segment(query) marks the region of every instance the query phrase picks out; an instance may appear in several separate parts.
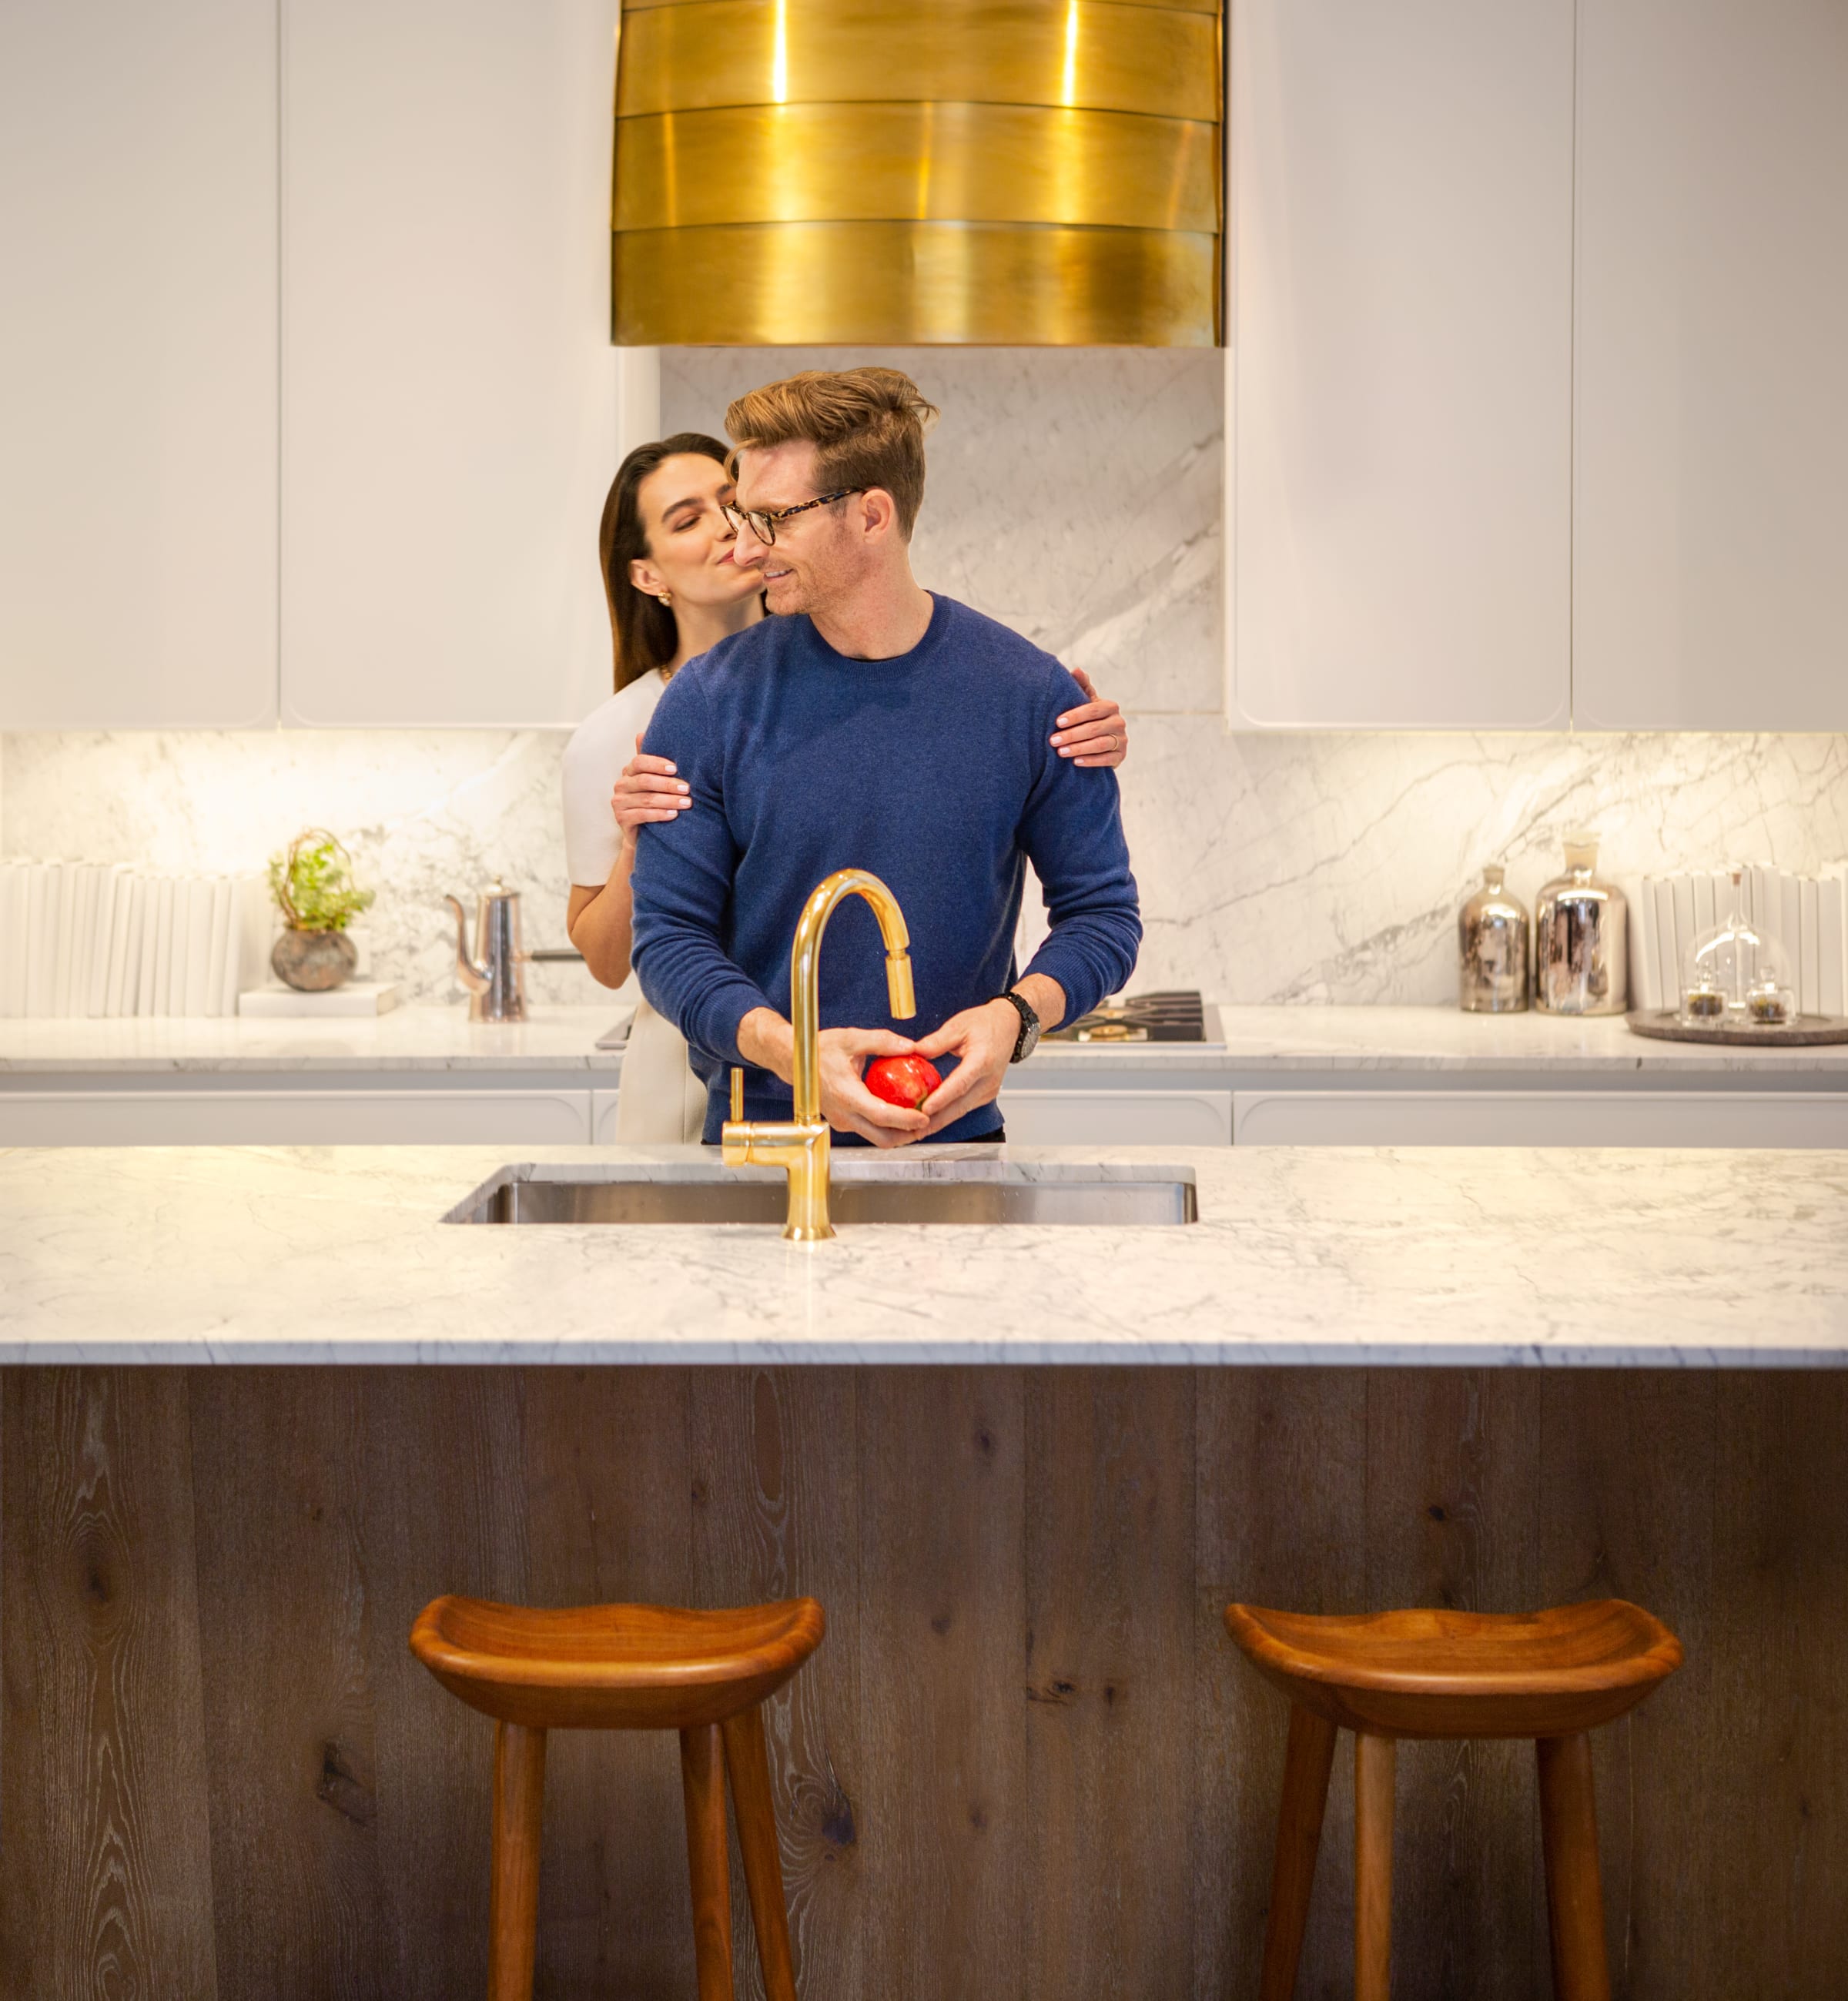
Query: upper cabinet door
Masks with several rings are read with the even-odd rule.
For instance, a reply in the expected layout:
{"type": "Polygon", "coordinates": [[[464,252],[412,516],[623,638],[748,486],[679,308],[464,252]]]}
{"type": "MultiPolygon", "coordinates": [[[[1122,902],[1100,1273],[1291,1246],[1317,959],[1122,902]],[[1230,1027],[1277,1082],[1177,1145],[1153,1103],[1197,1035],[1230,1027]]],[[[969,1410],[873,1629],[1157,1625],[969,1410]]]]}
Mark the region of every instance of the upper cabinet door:
{"type": "Polygon", "coordinates": [[[559,726],[575,723],[610,690],[610,638],[596,555],[599,514],[615,460],[617,357],[609,343],[608,238],[615,0],[284,0],[283,699],[286,721],[315,725],[559,726]]]}
{"type": "Polygon", "coordinates": [[[1569,715],[1573,0],[1484,5],[1480,0],[1247,0],[1231,9],[1234,398],[1232,707],[1235,722],[1265,726],[1539,728],[1564,726],[1569,715]]]}
{"type": "Polygon", "coordinates": [[[1841,0],[1584,0],[1581,8],[1575,673],[1575,720],[1591,727],[1763,730],[1848,729],[1848,9],[1841,0]]]}
{"type": "Polygon", "coordinates": [[[249,726],[274,719],[277,680],[277,207],[276,40],[273,10],[242,0],[5,0],[0,6],[0,728],[249,726]]]}

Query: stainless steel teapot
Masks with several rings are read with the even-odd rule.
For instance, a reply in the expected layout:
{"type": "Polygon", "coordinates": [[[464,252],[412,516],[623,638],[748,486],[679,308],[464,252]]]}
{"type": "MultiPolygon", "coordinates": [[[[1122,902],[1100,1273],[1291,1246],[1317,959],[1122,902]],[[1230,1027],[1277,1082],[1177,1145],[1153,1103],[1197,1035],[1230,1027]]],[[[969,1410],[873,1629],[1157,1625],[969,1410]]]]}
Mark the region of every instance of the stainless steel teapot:
{"type": "Polygon", "coordinates": [[[469,952],[464,907],[453,894],[444,897],[457,924],[457,977],[470,994],[468,1019],[474,1022],[518,1023],[528,1018],[524,985],[524,963],[529,956],[521,947],[520,896],[496,878],[478,898],[474,957],[469,952]]]}

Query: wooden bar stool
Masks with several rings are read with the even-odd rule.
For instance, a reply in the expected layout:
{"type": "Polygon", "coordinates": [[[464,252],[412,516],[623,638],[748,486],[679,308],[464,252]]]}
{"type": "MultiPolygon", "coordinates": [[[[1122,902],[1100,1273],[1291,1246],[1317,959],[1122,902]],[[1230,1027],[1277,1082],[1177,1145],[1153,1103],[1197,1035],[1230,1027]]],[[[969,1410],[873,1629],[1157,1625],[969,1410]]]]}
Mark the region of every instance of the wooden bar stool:
{"type": "Polygon", "coordinates": [[[792,1676],[823,1637],[823,1609],[808,1598],[736,1610],[700,1611],[637,1604],[542,1610],[445,1596],[419,1613],[411,1633],[411,1650],[447,1690],[496,1721],[489,2001],[530,2001],[533,1987],[546,1732],[554,1728],[673,1729],[679,1731],[700,2001],[733,2001],[730,1906],[722,1767],[728,1771],[754,1929],[768,2001],[795,2001],[792,1965],[760,1704],[792,1676]]]}
{"type": "Polygon", "coordinates": [[[1293,1705],[1261,1983],[1261,2001],[1290,2001],[1303,1936],[1338,1728],[1356,1732],[1356,2001],[1388,2001],[1390,1975],[1392,1838],[1397,1739],[1529,1737],[1536,1740],[1554,1985],[1559,2001],[1610,2001],[1589,1731],[1627,1712],[1682,1662],[1681,1645],[1651,1614],[1627,1602],[1606,1599],[1515,1616],[1421,1610],[1323,1617],[1231,1604],[1224,1614],[1230,1634],[1258,1671],[1289,1695],[1293,1705]]]}

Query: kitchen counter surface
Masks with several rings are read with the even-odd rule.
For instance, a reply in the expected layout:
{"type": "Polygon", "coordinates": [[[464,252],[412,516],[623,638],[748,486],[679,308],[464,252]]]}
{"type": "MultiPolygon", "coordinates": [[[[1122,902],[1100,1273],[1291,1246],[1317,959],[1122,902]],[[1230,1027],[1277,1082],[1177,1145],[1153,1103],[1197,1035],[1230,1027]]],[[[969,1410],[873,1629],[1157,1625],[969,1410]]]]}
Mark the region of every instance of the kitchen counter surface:
{"type": "Polygon", "coordinates": [[[0,1076],[89,1074],[109,1076],[235,1073],[482,1072],[620,1072],[621,1053],[596,1049],[595,1041],[630,1014],[630,1004],[613,1000],[609,1004],[539,1009],[528,1022],[517,1025],[471,1024],[465,1006],[400,1008],[371,1018],[82,1020],[14,1019],[0,1021],[0,1076]]]}
{"type": "MultiPolygon", "coordinates": [[[[1569,1020],[1533,1014],[1495,1018],[1443,1007],[1222,1007],[1225,1049],[1186,1045],[1045,1045],[1019,1074],[1021,1084],[1109,1073],[1160,1077],[1390,1073],[1598,1077],[1748,1074],[1848,1080],[1848,1044],[1797,1049],[1714,1049],[1644,1039],[1630,1034],[1620,1018],[1569,1020]]],[[[273,1020],[0,1020],[0,1076],[16,1082],[44,1074],[145,1075],[253,1073],[463,1072],[620,1074],[621,1052],[596,1050],[595,1040],[628,1015],[628,1003],[614,999],[605,1005],[545,1008],[518,1028],[469,1024],[464,1007],[403,1008],[375,1018],[273,1020]]]]}
{"type": "MultiPolygon", "coordinates": [[[[774,1227],[453,1227],[441,1217],[512,1160],[679,1179],[721,1171],[701,1149],[226,1148],[0,1151],[0,1362],[1091,1362],[1839,1366],[1848,1361],[1848,1153],[1115,1149],[1107,1171],[1133,1178],[1168,1169],[1195,1177],[1201,1221],[1171,1227],[861,1227],[822,1246],[786,1246],[774,1227]]],[[[837,1174],[940,1174],[945,1158],[996,1159],[996,1150],[941,1148],[837,1161],[837,1174]]],[[[998,1157],[1036,1175],[1072,1174],[1098,1158],[1080,1150],[1012,1148],[998,1157]]]]}

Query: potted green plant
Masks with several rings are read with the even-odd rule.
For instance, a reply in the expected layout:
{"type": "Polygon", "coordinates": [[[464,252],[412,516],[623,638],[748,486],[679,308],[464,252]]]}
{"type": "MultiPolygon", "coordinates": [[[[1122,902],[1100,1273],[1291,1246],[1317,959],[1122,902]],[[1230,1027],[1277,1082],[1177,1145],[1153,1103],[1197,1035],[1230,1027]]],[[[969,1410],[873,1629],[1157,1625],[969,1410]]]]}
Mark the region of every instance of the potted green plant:
{"type": "Polygon", "coordinates": [[[323,829],[310,829],[297,836],[285,854],[272,857],[267,868],[270,891],[286,927],[271,952],[271,969],[282,982],[300,992],[322,992],[338,988],[357,969],[357,951],[346,933],[347,925],[374,901],[374,892],[359,889],[353,881],[351,858],[341,841],[323,829]]]}

